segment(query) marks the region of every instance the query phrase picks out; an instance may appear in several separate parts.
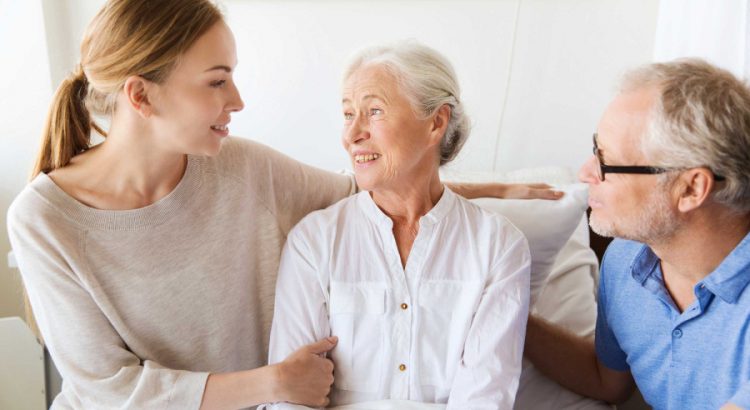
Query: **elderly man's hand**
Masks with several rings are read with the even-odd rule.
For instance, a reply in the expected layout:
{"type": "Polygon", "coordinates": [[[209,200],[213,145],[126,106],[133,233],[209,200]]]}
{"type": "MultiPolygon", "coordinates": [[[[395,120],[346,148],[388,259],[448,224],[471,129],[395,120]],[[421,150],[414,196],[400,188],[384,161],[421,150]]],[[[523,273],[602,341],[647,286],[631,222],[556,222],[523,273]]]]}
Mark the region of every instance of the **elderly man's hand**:
{"type": "Polygon", "coordinates": [[[563,192],[555,190],[549,185],[542,183],[520,184],[486,183],[445,183],[449,188],[456,193],[468,199],[484,197],[489,197],[509,199],[540,199],[555,200],[559,199],[563,196],[563,192]]]}

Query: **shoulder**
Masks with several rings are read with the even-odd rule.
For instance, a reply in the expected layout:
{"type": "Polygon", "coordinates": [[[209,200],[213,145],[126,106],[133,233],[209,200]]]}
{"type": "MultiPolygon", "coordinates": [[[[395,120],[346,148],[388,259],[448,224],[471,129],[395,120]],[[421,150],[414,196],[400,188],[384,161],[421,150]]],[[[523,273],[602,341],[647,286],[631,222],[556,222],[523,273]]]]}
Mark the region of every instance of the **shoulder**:
{"type": "Polygon", "coordinates": [[[311,243],[321,243],[326,242],[326,238],[332,237],[335,233],[340,225],[350,218],[364,217],[364,215],[359,216],[354,214],[357,208],[356,202],[358,195],[367,194],[366,191],[362,193],[344,198],[330,206],[324,209],[313,211],[300,220],[298,224],[293,227],[288,236],[288,240],[295,241],[301,241],[311,243]]]}
{"type": "Polygon", "coordinates": [[[51,181],[39,180],[47,176],[40,176],[30,183],[12,202],[7,213],[7,228],[11,247],[23,275],[27,278],[37,270],[28,268],[56,258],[62,258],[66,255],[78,256],[78,246],[81,235],[85,233],[81,226],[69,217],[64,208],[58,206],[54,196],[47,193],[44,184],[51,181]]]}
{"type": "Polygon", "coordinates": [[[261,172],[268,169],[268,165],[276,165],[281,162],[293,160],[287,156],[261,143],[247,139],[238,137],[227,137],[223,143],[221,150],[217,156],[208,160],[218,169],[221,170],[229,171],[234,173],[251,169],[255,172],[261,172]]]}
{"type": "Polygon", "coordinates": [[[39,175],[27,185],[15,198],[8,209],[7,216],[7,223],[9,230],[28,229],[45,226],[51,223],[57,224],[62,228],[66,222],[65,214],[60,208],[55,205],[54,196],[50,189],[51,182],[46,175],[39,175]]]}
{"type": "Polygon", "coordinates": [[[465,226],[476,231],[475,233],[484,237],[501,239],[503,243],[508,245],[519,241],[526,242],[526,238],[520,230],[504,216],[487,210],[472,202],[456,194],[455,213],[466,220],[465,226]]]}

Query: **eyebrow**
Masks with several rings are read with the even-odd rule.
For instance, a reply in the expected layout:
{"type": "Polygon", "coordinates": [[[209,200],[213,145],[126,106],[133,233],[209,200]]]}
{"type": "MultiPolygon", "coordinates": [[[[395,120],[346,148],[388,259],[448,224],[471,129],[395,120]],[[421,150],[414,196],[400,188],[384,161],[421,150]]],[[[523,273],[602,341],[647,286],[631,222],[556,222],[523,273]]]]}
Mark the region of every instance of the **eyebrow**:
{"type": "Polygon", "coordinates": [[[601,157],[602,162],[604,162],[604,156],[605,150],[601,147],[599,138],[599,134],[597,131],[594,135],[594,141],[595,139],[597,149],[599,153],[600,159],[601,157]]]}
{"type": "Polygon", "coordinates": [[[215,70],[222,70],[228,73],[231,73],[233,69],[228,66],[224,65],[218,65],[205,70],[205,72],[207,72],[215,70]]]}
{"type": "MultiPolygon", "coordinates": [[[[385,98],[378,95],[373,94],[369,94],[362,97],[362,101],[364,101],[370,99],[379,99],[385,101],[386,101],[385,98]]],[[[351,100],[347,99],[349,98],[344,98],[342,101],[342,103],[351,103],[351,100]]]]}

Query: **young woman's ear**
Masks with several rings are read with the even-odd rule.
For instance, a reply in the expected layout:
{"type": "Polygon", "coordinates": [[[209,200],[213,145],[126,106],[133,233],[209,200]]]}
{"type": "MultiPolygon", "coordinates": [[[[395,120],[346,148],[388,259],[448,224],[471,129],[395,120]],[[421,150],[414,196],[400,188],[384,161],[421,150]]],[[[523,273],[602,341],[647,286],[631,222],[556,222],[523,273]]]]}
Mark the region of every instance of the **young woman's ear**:
{"type": "Polygon", "coordinates": [[[148,118],[153,112],[153,107],[149,99],[149,93],[153,88],[151,82],[139,76],[130,76],[126,81],[123,88],[128,105],[136,112],[144,118],[148,118]]]}

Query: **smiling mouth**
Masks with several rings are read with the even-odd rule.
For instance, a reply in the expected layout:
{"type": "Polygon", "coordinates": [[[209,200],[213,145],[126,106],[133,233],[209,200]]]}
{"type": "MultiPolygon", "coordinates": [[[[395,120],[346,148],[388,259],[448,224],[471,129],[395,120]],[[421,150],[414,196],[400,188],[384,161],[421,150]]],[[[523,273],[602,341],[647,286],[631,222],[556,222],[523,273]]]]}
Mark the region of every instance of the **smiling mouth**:
{"type": "Polygon", "coordinates": [[[210,128],[217,131],[227,131],[228,129],[229,128],[225,125],[212,125],[210,128]]]}
{"type": "Polygon", "coordinates": [[[381,157],[381,155],[379,154],[369,154],[367,155],[355,155],[354,157],[354,161],[359,164],[365,163],[368,162],[373,161],[381,157]]]}

